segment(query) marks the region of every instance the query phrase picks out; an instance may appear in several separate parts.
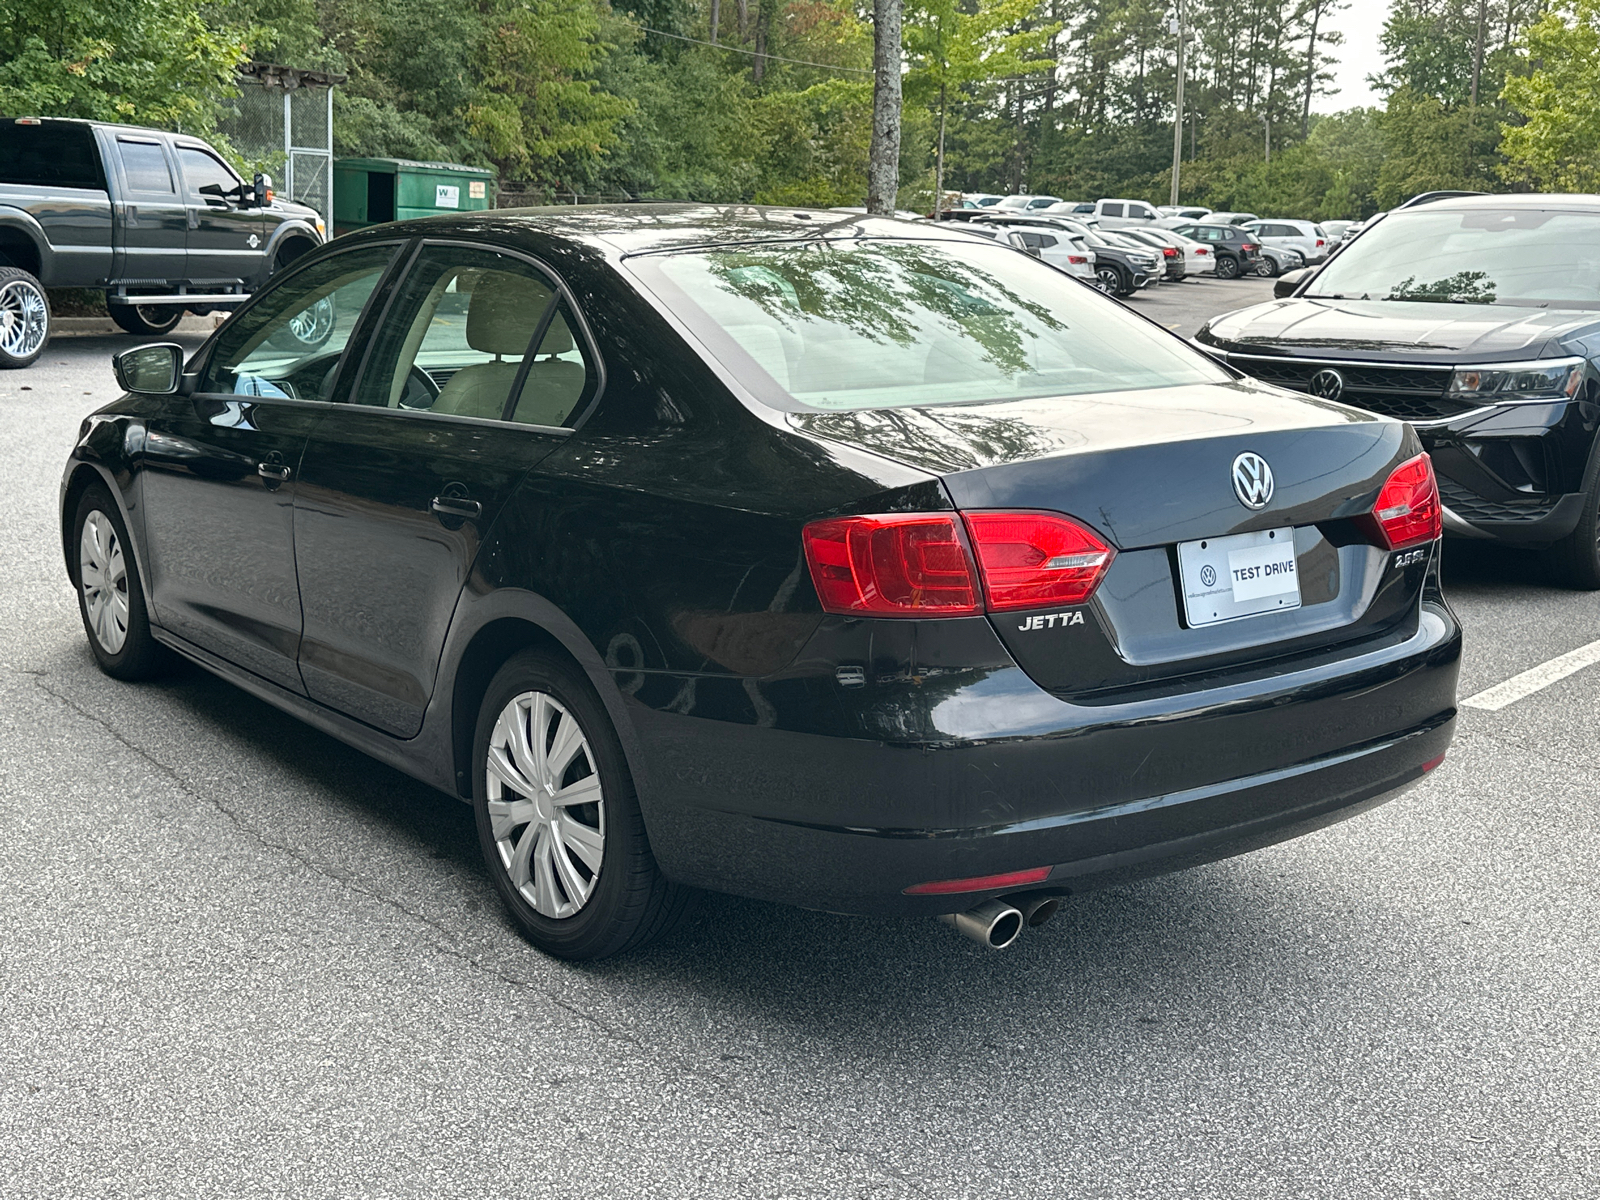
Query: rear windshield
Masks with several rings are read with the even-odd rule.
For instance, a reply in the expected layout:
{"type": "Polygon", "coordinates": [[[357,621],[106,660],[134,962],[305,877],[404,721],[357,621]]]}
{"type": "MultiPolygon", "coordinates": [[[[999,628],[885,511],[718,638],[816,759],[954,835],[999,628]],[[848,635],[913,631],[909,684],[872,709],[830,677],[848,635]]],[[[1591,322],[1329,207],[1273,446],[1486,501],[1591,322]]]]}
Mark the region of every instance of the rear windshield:
{"type": "Polygon", "coordinates": [[[638,257],[628,264],[730,370],[773,406],[793,410],[857,410],[1021,399],[1228,382],[1231,376],[1179,339],[1129,313],[1117,303],[1030,257],[990,243],[814,242],[638,257]]]}
{"type": "Polygon", "coordinates": [[[1600,308],[1600,213],[1520,209],[1422,210],[1394,213],[1371,226],[1330,262],[1314,281],[1308,294],[1356,299],[1600,308]]]}
{"type": "Polygon", "coordinates": [[[13,119],[0,119],[0,183],[24,186],[47,186],[104,189],[98,153],[89,126],[48,122],[40,124],[19,124],[13,119]]]}

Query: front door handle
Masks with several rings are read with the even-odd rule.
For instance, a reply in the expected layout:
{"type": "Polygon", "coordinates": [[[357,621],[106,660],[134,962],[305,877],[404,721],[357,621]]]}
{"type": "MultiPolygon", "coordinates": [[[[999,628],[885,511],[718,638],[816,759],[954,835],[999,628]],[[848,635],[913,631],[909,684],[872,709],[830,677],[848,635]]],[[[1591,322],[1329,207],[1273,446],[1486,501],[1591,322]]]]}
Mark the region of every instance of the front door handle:
{"type": "Polygon", "coordinates": [[[291,474],[291,468],[286,464],[270,462],[258,463],[258,474],[264,478],[276,481],[287,481],[291,474]]]}
{"type": "Polygon", "coordinates": [[[434,497],[430,503],[431,511],[439,516],[460,519],[476,519],[482,516],[483,508],[482,503],[460,496],[445,494],[434,497]]]}

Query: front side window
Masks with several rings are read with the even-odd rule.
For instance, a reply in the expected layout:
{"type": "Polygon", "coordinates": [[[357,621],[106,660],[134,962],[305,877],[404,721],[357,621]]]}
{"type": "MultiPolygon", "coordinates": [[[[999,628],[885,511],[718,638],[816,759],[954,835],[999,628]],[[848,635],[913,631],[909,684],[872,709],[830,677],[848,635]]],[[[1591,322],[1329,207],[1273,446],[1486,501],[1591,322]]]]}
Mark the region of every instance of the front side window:
{"type": "Polygon", "coordinates": [[[1600,308],[1600,213],[1524,208],[1445,210],[1422,208],[1394,213],[1370,227],[1318,275],[1309,294],[1378,300],[1600,308]]]}
{"type": "Polygon", "coordinates": [[[439,245],[426,247],[411,269],[378,335],[354,400],[365,405],[563,428],[578,414],[593,389],[595,374],[576,334],[576,323],[550,278],[535,266],[510,255],[469,247],[439,245]]]}
{"type": "Polygon", "coordinates": [[[365,247],[330,256],[286,277],[230,322],[221,333],[200,380],[199,390],[204,392],[319,401],[329,400],[335,370],[366,303],[397,250],[391,244],[365,247]]]}
{"type": "Polygon", "coordinates": [[[978,242],[920,243],[888,240],[862,243],[825,241],[639,256],[627,262],[640,281],[683,321],[716,358],[774,407],[792,410],[857,410],[1020,399],[1228,382],[1228,373],[1186,344],[1030,257],[978,242]]]}
{"type": "Polygon", "coordinates": [[[133,191],[157,194],[176,194],[173,178],[162,147],[157,143],[119,140],[118,146],[128,187],[133,191]]]}
{"type": "Polygon", "coordinates": [[[196,195],[207,195],[213,198],[225,196],[239,186],[239,181],[227,167],[211,154],[197,148],[180,146],[177,151],[182,171],[189,191],[196,195]],[[209,193],[204,190],[208,187],[216,189],[209,193]]]}

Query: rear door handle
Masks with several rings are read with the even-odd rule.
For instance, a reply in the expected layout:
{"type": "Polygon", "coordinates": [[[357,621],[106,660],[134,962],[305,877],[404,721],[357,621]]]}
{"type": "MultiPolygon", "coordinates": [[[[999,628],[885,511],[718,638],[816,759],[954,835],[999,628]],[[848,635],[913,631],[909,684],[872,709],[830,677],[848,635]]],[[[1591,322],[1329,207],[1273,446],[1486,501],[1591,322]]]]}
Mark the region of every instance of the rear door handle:
{"type": "Polygon", "coordinates": [[[481,503],[464,497],[449,495],[441,495],[433,498],[430,503],[431,511],[439,516],[463,519],[476,519],[482,516],[483,508],[481,503]]]}
{"type": "Polygon", "coordinates": [[[291,469],[288,465],[270,462],[263,462],[258,464],[258,474],[265,478],[278,481],[287,481],[291,474],[291,469]]]}

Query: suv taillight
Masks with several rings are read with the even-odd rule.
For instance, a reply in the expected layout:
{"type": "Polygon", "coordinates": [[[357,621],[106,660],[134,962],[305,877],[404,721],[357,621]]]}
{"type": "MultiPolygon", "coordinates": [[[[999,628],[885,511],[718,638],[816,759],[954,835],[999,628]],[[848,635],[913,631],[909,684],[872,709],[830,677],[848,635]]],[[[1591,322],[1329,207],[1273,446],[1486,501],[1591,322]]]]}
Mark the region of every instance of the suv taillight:
{"type": "Polygon", "coordinates": [[[1175,258],[1177,255],[1177,249],[1170,247],[1164,247],[1162,252],[1164,257],[1169,258],[1175,258]]]}
{"type": "Polygon", "coordinates": [[[1393,471],[1381,489],[1368,520],[1380,544],[1393,551],[1436,540],[1442,533],[1442,508],[1436,480],[1429,455],[1422,453],[1402,464],[1393,471]]]}
{"type": "Polygon", "coordinates": [[[811,574],[824,610],[841,615],[928,617],[974,615],[983,612],[1082,604],[1089,599],[1108,569],[1115,552],[1091,530],[1055,513],[982,512],[961,514],[892,514],[824,519],[806,525],[801,535],[811,574]]]}
{"type": "Polygon", "coordinates": [[[1241,245],[1240,249],[1244,252],[1254,252],[1259,248],[1257,244],[1245,242],[1241,245]]]}

